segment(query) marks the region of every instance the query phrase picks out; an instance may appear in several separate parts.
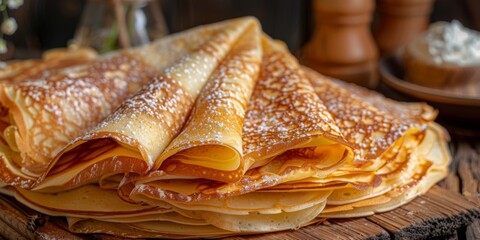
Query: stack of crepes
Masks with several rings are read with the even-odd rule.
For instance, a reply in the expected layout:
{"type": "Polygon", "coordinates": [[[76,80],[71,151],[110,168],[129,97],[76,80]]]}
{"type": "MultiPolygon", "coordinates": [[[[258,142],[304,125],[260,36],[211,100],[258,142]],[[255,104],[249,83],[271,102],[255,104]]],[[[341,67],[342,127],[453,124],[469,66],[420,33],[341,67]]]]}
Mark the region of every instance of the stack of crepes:
{"type": "Polygon", "coordinates": [[[303,68],[281,43],[273,40],[263,34],[257,20],[247,17],[199,27],[163,38],[149,45],[105,55],[73,67],[46,70],[35,79],[20,81],[3,80],[0,84],[0,100],[2,107],[0,153],[2,192],[11,195],[26,206],[48,215],[66,217],[69,230],[76,233],[103,233],[126,237],[153,238],[178,238],[219,237],[240,234],[262,233],[302,227],[325,219],[364,216],[393,209],[421,194],[446,175],[450,159],[444,130],[433,122],[437,112],[424,103],[398,103],[369,90],[327,78],[309,69],[303,68]]]}

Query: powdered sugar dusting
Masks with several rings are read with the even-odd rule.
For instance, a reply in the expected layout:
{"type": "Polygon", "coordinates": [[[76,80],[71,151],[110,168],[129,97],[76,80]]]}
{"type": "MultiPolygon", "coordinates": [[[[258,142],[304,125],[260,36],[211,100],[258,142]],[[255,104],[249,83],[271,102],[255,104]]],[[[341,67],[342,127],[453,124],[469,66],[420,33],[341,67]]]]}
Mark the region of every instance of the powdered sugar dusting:
{"type": "Polygon", "coordinates": [[[167,68],[159,75],[155,77],[131,98],[127,100],[112,114],[98,125],[82,138],[85,141],[99,136],[113,138],[119,142],[133,148],[139,149],[150,167],[169,143],[181,130],[197,96],[211,74],[228,52],[234,42],[250,22],[237,22],[237,24],[216,34],[207,42],[191,53],[182,57],[175,63],[167,68]]]}
{"type": "Polygon", "coordinates": [[[244,154],[248,154],[260,151],[267,151],[262,154],[265,154],[270,151],[276,151],[271,147],[280,143],[293,142],[297,139],[314,136],[320,136],[324,134],[340,137],[341,135],[338,128],[320,99],[316,96],[310,83],[302,74],[298,64],[293,57],[289,55],[287,51],[274,46],[264,45],[264,53],[259,80],[255,88],[249,103],[244,125],[243,128],[244,154]]]}
{"type": "MultiPolygon", "coordinates": [[[[236,161],[241,162],[240,167],[243,162],[241,158],[242,147],[241,132],[246,106],[256,80],[261,58],[260,40],[258,34],[259,30],[258,27],[247,33],[240,39],[229,53],[212,74],[197,100],[196,104],[191,113],[188,121],[181,133],[174,139],[164,153],[167,156],[171,156],[169,160],[176,159],[174,153],[191,148],[208,148],[205,145],[215,144],[232,148],[238,150],[236,161]]],[[[190,168],[188,174],[208,178],[220,177],[220,174],[212,174],[211,171],[194,171],[194,168],[190,168]]],[[[227,172],[224,176],[226,178],[232,174],[227,172]]],[[[177,167],[173,170],[178,171],[183,168],[177,167]]],[[[199,161],[197,165],[201,166],[203,162],[199,161]]],[[[162,166],[163,169],[168,169],[168,166],[162,166]]]]}
{"type": "Polygon", "coordinates": [[[378,157],[394,144],[409,128],[414,127],[421,130],[425,127],[422,123],[422,116],[424,111],[433,111],[432,109],[420,104],[412,105],[407,108],[403,104],[388,100],[378,94],[360,88],[352,85],[348,85],[341,83],[338,85],[320,75],[308,70],[309,75],[316,92],[323,101],[347,140],[355,146],[355,159],[364,161],[368,160],[372,160],[378,157]]]}
{"type": "MultiPolygon", "coordinates": [[[[100,59],[86,66],[77,68],[73,71],[60,72],[47,78],[38,80],[14,83],[5,83],[2,87],[14,105],[9,110],[19,114],[23,113],[26,127],[25,132],[19,131],[24,142],[17,143],[25,146],[25,166],[28,167],[33,161],[44,167],[63,146],[108,115],[125,99],[133,93],[142,85],[151,79],[155,71],[134,56],[126,54],[115,54],[107,58],[100,59]]],[[[24,119],[15,118],[17,123],[24,119]]]]}

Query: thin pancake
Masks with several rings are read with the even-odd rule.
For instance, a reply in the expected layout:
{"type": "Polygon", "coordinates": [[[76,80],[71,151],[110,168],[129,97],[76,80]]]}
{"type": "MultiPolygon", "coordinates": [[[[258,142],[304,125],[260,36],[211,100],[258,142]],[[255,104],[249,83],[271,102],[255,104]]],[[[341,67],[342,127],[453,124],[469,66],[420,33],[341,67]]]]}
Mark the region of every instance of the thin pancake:
{"type": "Polygon", "coordinates": [[[209,212],[199,213],[207,222],[219,228],[234,232],[252,232],[254,233],[279,231],[282,230],[297,229],[308,224],[321,213],[325,206],[325,202],[294,212],[282,212],[274,214],[265,214],[251,213],[248,215],[233,215],[221,214],[213,212],[209,212]]]}
{"type": "Polygon", "coordinates": [[[81,48],[79,49],[56,49],[45,52],[42,59],[36,60],[23,60],[15,61],[0,69],[0,81],[4,81],[15,82],[33,80],[40,78],[44,78],[58,73],[63,68],[85,64],[95,58],[97,55],[94,50],[87,48],[81,48]]]}
{"type": "MultiPolygon", "coordinates": [[[[159,212],[161,211],[155,212],[153,211],[149,214],[145,214],[134,216],[110,216],[106,218],[101,218],[91,217],[97,220],[110,222],[117,223],[134,223],[141,222],[160,221],[164,221],[188,225],[200,226],[209,225],[205,220],[187,217],[183,215],[173,211],[159,212]]],[[[84,218],[67,217],[72,219],[76,219],[79,221],[86,219],[84,218]]]]}
{"type": "Polygon", "coordinates": [[[258,82],[253,91],[248,107],[242,132],[244,157],[255,159],[250,168],[241,179],[235,182],[227,183],[202,179],[194,180],[176,179],[164,171],[151,172],[147,177],[136,177],[126,182],[137,182],[135,187],[128,186],[128,191],[123,191],[122,195],[126,195],[131,190],[131,199],[135,199],[136,194],[159,200],[186,201],[228,197],[254,191],[284,182],[306,178],[312,176],[326,175],[339,167],[346,161],[350,161],[353,157],[351,149],[343,143],[342,137],[330,115],[325,107],[314,92],[308,80],[304,77],[299,65],[283,46],[265,37],[263,43],[263,59],[258,82]]]}
{"type": "Polygon", "coordinates": [[[213,73],[196,102],[195,106],[190,114],[190,118],[179,135],[175,138],[160,156],[156,163],[156,169],[161,165],[161,169],[172,175],[182,175],[228,182],[236,181],[241,177],[248,165],[247,159],[243,159],[242,152],[242,129],[246,106],[258,76],[259,67],[261,59],[260,28],[256,23],[249,28],[233,47],[230,53],[213,73]]]}
{"type": "MultiPolygon", "coordinates": [[[[157,158],[181,129],[199,93],[215,69],[220,64],[227,64],[223,60],[239,37],[247,29],[257,22],[250,18],[245,18],[226,22],[222,29],[196,50],[185,56],[147,84],[131,98],[126,101],[110,116],[85,135],[73,141],[49,164],[49,172],[44,175],[42,181],[36,188],[37,190],[47,188],[51,191],[55,191],[97,180],[105,174],[132,172],[145,173],[153,167],[157,158]]],[[[242,54],[237,51],[229,54],[242,54]]]]}
{"type": "Polygon", "coordinates": [[[210,225],[208,226],[196,226],[186,225],[169,222],[146,222],[134,224],[124,224],[114,223],[89,219],[85,219],[85,220],[69,222],[69,230],[76,233],[106,233],[117,236],[135,238],[154,238],[177,239],[217,238],[232,235],[234,234],[232,232],[223,230],[210,225]]]}
{"type": "Polygon", "coordinates": [[[315,91],[325,104],[339,128],[346,138],[354,147],[356,155],[355,161],[370,161],[378,158],[386,151],[394,145],[396,141],[402,137],[408,129],[413,128],[421,130],[426,129],[424,123],[432,121],[436,117],[436,112],[432,108],[425,104],[405,104],[386,99],[379,94],[350,85],[332,81],[321,75],[309,69],[304,68],[305,71],[315,89],[315,91]],[[403,111],[403,109],[409,109],[409,111],[403,111]]]}
{"type": "Polygon", "coordinates": [[[13,83],[5,82],[0,84],[0,103],[8,111],[3,111],[2,119],[8,123],[2,131],[1,147],[10,149],[14,158],[2,153],[1,155],[2,181],[11,184],[20,184],[23,177],[26,188],[38,176],[46,170],[48,163],[68,142],[105,117],[140,86],[150,80],[156,71],[137,57],[126,53],[120,53],[93,62],[86,66],[65,71],[40,80],[13,83]]]}
{"type": "Polygon", "coordinates": [[[310,79],[318,95],[323,101],[347,140],[354,146],[355,156],[355,161],[345,164],[338,170],[326,176],[307,179],[303,181],[296,181],[272,187],[276,190],[287,189],[310,190],[316,187],[320,189],[334,184],[341,188],[354,185],[363,188],[376,186],[380,183],[381,177],[400,170],[407,162],[408,155],[422,140],[425,134],[426,123],[432,120],[436,113],[432,108],[424,104],[412,104],[408,105],[410,112],[401,111],[391,112],[394,108],[403,109],[407,105],[389,100],[385,100],[378,94],[356,87],[337,83],[305,67],[306,74],[310,79]],[[343,87],[356,88],[351,92],[343,87]],[[362,97],[356,95],[357,91],[362,97]]]}
{"type": "MultiPolygon", "coordinates": [[[[218,201],[205,201],[192,204],[177,204],[175,210],[185,216],[172,215],[172,217],[165,216],[161,216],[157,219],[148,220],[150,217],[143,218],[144,216],[129,218],[134,221],[121,226],[132,226],[141,230],[159,234],[166,233],[180,235],[179,229],[164,229],[174,223],[190,225],[197,230],[187,233],[182,233],[186,236],[190,235],[202,228],[206,230],[211,228],[210,224],[225,231],[249,233],[260,232],[268,232],[287,229],[295,229],[310,223],[322,210],[325,206],[326,200],[330,192],[320,192],[316,192],[293,194],[269,193],[251,193],[236,197],[226,199],[218,203],[218,201]],[[183,219],[187,217],[192,220],[183,219]],[[142,218],[148,221],[141,221],[142,218]],[[193,220],[193,224],[189,223],[193,220]]],[[[85,221],[79,219],[72,221],[69,224],[74,225],[80,221],[85,221]]],[[[101,219],[110,223],[113,220],[107,219],[101,219]]],[[[124,222],[114,218],[113,222],[124,222]]],[[[90,226],[90,229],[95,229],[95,226],[90,226]]]]}
{"type": "Polygon", "coordinates": [[[5,95],[1,105],[2,133],[4,148],[10,148],[10,152],[3,155],[0,164],[3,173],[0,180],[11,184],[22,185],[26,187],[31,186],[36,178],[45,170],[52,159],[66,144],[86,131],[112,112],[124,100],[159,73],[187,54],[197,49],[212,37],[219,34],[223,29],[244,20],[240,19],[232,21],[213,24],[207,27],[200,27],[164,38],[151,44],[137,48],[109,54],[84,67],[75,67],[50,74],[41,79],[18,83],[2,83],[0,91],[11,95],[5,95]]]}
{"type": "MultiPolygon", "coordinates": [[[[264,53],[259,80],[250,99],[243,129],[243,148],[245,156],[256,159],[251,168],[265,165],[275,157],[291,149],[299,156],[315,158],[315,147],[339,142],[345,143],[343,137],[335,123],[320,99],[316,96],[311,85],[304,75],[297,61],[280,42],[276,42],[264,36],[263,47],[264,53]]],[[[350,150],[347,146],[346,150],[350,150]]]]}
{"type": "MultiPolygon", "coordinates": [[[[366,199],[353,202],[348,204],[327,206],[324,211],[318,217],[333,218],[358,217],[371,215],[377,213],[388,211],[400,206],[412,200],[417,196],[425,193],[436,183],[445,177],[448,172],[448,166],[451,161],[451,157],[445,140],[446,136],[442,128],[435,124],[430,124],[427,135],[432,138],[424,144],[429,145],[433,141],[433,147],[431,147],[427,153],[416,153],[419,159],[418,163],[426,161],[430,162],[431,166],[427,168],[419,166],[413,169],[414,173],[410,178],[405,179],[404,177],[387,179],[397,184],[395,188],[381,195],[376,194],[366,199]]],[[[390,185],[395,186],[391,182],[390,185]]]]}
{"type": "Polygon", "coordinates": [[[86,185],[72,190],[65,191],[60,193],[43,193],[35,192],[19,188],[16,188],[14,192],[15,197],[18,201],[35,210],[53,216],[58,216],[81,217],[86,218],[93,217],[99,219],[134,217],[163,213],[167,213],[173,211],[168,206],[164,207],[159,207],[142,204],[134,204],[128,203],[120,199],[115,191],[102,189],[94,185],[86,185]]]}
{"type": "MultiPolygon", "coordinates": [[[[190,211],[195,215],[201,212],[213,212],[231,215],[248,215],[252,213],[265,214],[278,214],[284,212],[296,212],[325,202],[332,191],[310,191],[312,192],[292,193],[284,193],[278,192],[274,193],[264,192],[254,192],[232,197],[221,199],[201,200],[187,203],[171,201],[167,202],[179,210],[190,211]]],[[[147,198],[143,198],[144,202],[155,204],[155,202],[147,198]]]]}

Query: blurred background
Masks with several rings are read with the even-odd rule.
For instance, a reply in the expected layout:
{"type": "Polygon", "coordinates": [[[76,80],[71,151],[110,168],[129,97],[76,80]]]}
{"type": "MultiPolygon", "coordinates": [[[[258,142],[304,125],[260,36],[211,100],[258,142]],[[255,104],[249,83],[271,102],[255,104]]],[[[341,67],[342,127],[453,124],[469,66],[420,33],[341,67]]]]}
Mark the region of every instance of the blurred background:
{"type": "MultiPolygon", "coordinates": [[[[169,0],[159,0],[154,4],[147,2],[146,12],[156,12],[152,18],[162,18],[165,26],[164,33],[175,33],[199,25],[236,17],[251,15],[256,17],[261,21],[264,31],[273,37],[285,41],[292,52],[297,53],[307,42],[311,36],[314,26],[312,1],[308,0],[169,0]]],[[[24,0],[24,4],[17,9],[7,10],[9,17],[15,18],[18,26],[17,31],[11,36],[3,35],[9,46],[8,52],[0,55],[1,60],[24,58],[39,57],[43,51],[53,48],[64,47],[69,44],[82,25],[88,24],[88,20],[100,22],[108,20],[108,10],[102,9],[102,5],[107,5],[112,1],[106,0],[24,0]],[[82,14],[87,14],[89,19],[82,18],[82,14]]],[[[450,21],[457,18],[465,27],[480,30],[480,0],[436,0],[433,4],[430,21],[450,21]]],[[[374,13],[372,27],[376,24],[376,13],[374,13]]]]}

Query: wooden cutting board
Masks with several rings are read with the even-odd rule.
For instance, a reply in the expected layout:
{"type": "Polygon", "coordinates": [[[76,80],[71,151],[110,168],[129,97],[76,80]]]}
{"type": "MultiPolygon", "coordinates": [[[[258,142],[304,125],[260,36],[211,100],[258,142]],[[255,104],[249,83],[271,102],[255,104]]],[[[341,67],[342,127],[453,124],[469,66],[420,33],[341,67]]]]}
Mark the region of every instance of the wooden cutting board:
{"type": "MultiPolygon", "coordinates": [[[[443,236],[452,234],[459,228],[467,225],[480,218],[480,210],[479,205],[466,199],[460,194],[435,186],[426,194],[417,198],[405,205],[392,211],[363,218],[329,220],[321,223],[296,230],[286,231],[276,233],[233,237],[227,238],[231,240],[256,239],[391,239],[423,239],[429,237],[443,236]]],[[[6,239],[116,239],[116,238],[104,235],[73,235],[64,229],[65,223],[62,219],[48,217],[25,208],[10,198],[1,196],[0,201],[0,234],[6,239]]]]}

